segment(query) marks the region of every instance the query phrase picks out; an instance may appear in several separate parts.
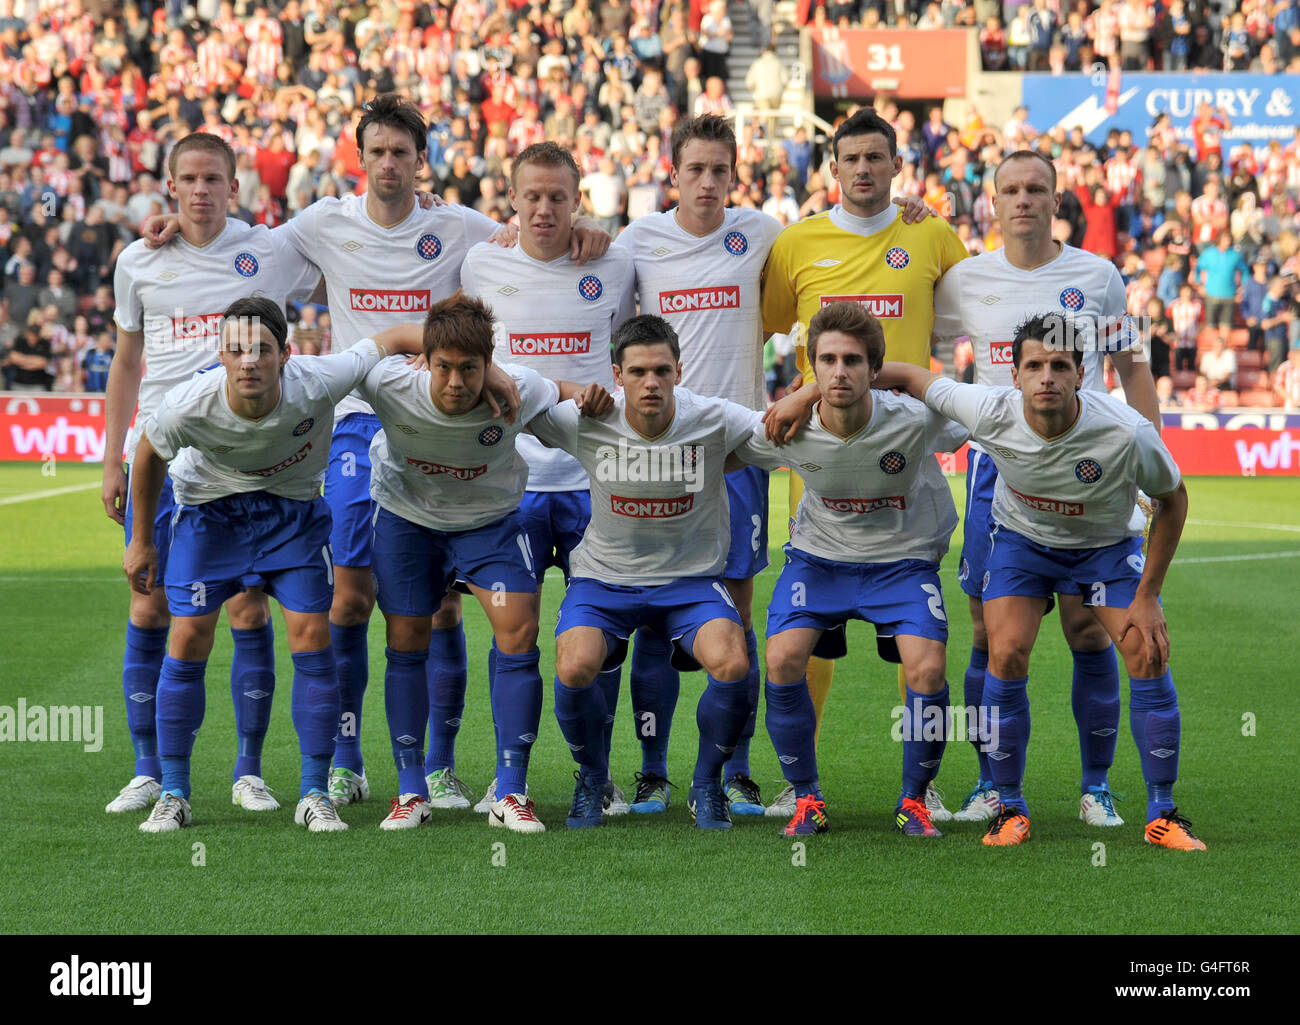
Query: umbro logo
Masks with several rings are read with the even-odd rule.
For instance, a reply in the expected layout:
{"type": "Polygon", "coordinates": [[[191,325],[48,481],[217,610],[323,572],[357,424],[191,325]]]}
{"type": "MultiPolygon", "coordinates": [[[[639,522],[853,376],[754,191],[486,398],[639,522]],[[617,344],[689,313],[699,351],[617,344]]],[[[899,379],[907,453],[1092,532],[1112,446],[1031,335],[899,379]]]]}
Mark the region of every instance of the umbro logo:
{"type": "Polygon", "coordinates": [[[341,248],[348,252],[355,252],[365,247],[362,244],[353,240],[349,240],[339,244],[341,248]]]}
{"type": "Polygon", "coordinates": [[[827,258],[826,258],[813,262],[812,266],[823,268],[831,268],[839,265],[843,261],[827,258]]]}
{"type": "Polygon", "coordinates": [[[981,299],[981,303],[987,306],[994,305],[1000,301],[1000,297],[995,295],[990,294],[985,296],[981,299]]]}
{"type": "Polygon", "coordinates": [[[394,424],[402,433],[409,435],[413,435],[417,433],[413,427],[403,424],[394,424]]]}
{"type": "Polygon", "coordinates": [[[789,765],[794,763],[799,760],[798,756],[788,755],[778,756],[778,760],[783,764],[789,765]]]}
{"type": "Polygon", "coordinates": [[[662,246],[652,251],[651,255],[658,256],[663,256],[671,254],[673,252],[670,248],[662,246]]]}
{"type": "Polygon", "coordinates": [[[1168,758],[1177,754],[1176,750],[1164,748],[1155,749],[1150,752],[1153,756],[1163,759],[1168,758]]]}
{"type": "Polygon", "coordinates": [[[584,749],[586,745],[579,744],[575,745],[566,741],[567,745],[572,752],[578,752],[584,749]]]}
{"type": "Polygon", "coordinates": [[[715,748],[724,755],[730,756],[735,750],[734,746],[725,746],[718,744],[714,744],[715,748]]]}
{"type": "Polygon", "coordinates": [[[451,727],[455,728],[461,726],[461,718],[457,717],[445,721],[445,724],[451,727]]]}
{"type": "Polygon", "coordinates": [[[167,282],[174,280],[179,276],[177,272],[167,271],[158,275],[158,281],[167,282]]]}
{"type": "Polygon", "coordinates": [[[1114,735],[1117,731],[1111,728],[1103,728],[1103,729],[1092,731],[1092,735],[1102,737],[1106,737],[1114,735]]]}
{"type": "Polygon", "coordinates": [[[537,738],[537,735],[533,733],[526,733],[522,735],[519,735],[518,739],[522,742],[527,744],[531,744],[535,742],[537,738]]]}
{"type": "Polygon", "coordinates": [[[989,757],[995,760],[1000,761],[1004,760],[1010,756],[1009,752],[999,751],[991,751],[987,753],[989,757]]]}
{"type": "Polygon", "coordinates": [[[918,764],[925,768],[930,768],[938,766],[941,762],[937,759],[934,760],[922,761],[918,764]]]}
{"type": "Polygon", "coordinates": [[[515,294],[519,289],[511,285],[505,285],[498,289],[498,293],[505,296],[509,296],[515,294]]]}
{"type": "Polygon", "coordinates": [[[396,738],[396,741],[400,744],[407,746],[415,744],[416,738],[408,734],[405,734],[396,738]]]}
{"type": "Polygon", "coordinates": [[[135,692],[130,695],[130,700],[135,702],[141,704],[154,700],[154,695],[144,692],[135,692]]]}
{"type": "Polygon", "coordinates": [[[260,700],[270,696],[270,692],[258,689],[250,691],[245,691],[243,695],[254,700],[260,700]]]}
{"type": "Polygon", "coordinates": [[[1005,458],[1009,460],[1018,460],[1018,455],[1013,451],[1004,447],[993,446],[993,451],[1005,458]]]}
{"type": "Polygon", "coordinates": [[[799,465],[802,469],[814,472],[823,469],[819,464],[811,463],[804,463],[799,465]]]}
{"type": "Polygon", "coordinates": [[[223,454],[234,450],[232,446],[213,446],[210,451],[217,454],[223,454]]]}

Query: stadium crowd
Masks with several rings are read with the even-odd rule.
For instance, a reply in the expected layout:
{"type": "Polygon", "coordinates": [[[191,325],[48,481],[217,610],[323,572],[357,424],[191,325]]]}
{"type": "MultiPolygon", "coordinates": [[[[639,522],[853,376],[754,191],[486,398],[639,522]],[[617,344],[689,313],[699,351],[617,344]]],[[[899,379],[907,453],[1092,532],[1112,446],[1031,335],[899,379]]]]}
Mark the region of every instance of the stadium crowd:
{"type": "MultiPolygon", "coordinates": [[[[674,204],[667,140],[679,115],[729,112],[727,52],[734,32],[723,1],[577,0],[544,3],[291,0],[112,5],[95,0],[0,0],[0,239],[4,286],[0,309],[0,356],[8,389],[101,391],[113,349],[113,263],[150,214],[169,209],[164,160],[171,145],[192,130],[210,131],[229,141],[239,156],[239,196],[229,213],[251,223],[277,225],[318,199],[366,189],[353,131],[367,99],[395,88],[416,98],[430,125],[423,185],[502,222],[511,216],[506,183],[513,154],[544,138],[571,148],[580,166],[585,209],[609,231],[674,204]]],[[[1055,161],[1063,194],[1057,236],[1117,261],[1129,288],[1130,312],[1150,327],[1152,367],[1171,406],[1300,405],[1292,348],[1300,344],[1297,272],[1300,140],[1257,147],[1224,145],[1230,118],[1207,107],[1199,112],[1189,145],[1166,120],[1113,132],[1100,147],[1061,126],[1039,133],[1023,107],[1001,128],[986,123],[972,103],[954,125],[937,104],[923,112],[881,97],[876,107],[897,129],[905,167],[893,186],[900,195],[920,195],[950,218],[972,253],[1000,246],[991,200],[993,173],[1005,153],[1030,145],[1055,161]]],[[[1103,60],[1118,66],[1275,72],[1300,62],[1300,20],[1293,0],[1225,7],[1196,3],[1061,4],[1053,0],[1014,5],[978,0],[800,3],[800,24],[914,24],[918,29],[979,25],[986,66],[1067,71],[1103,60]]],[[[788,224],[838,201],[826,153],[803,127],[784,138],[768,137],[764,117],[738,127],[740,149],[731,205],[760,208],[788,224]]],[[[297,316],[291,341],[302,352],[329,352],[329,313],[307,304],[297,316]]],[[[795,376],[794,361],[775,338],[765,354],[770,395],[795,376]]],[[[769,50],[744,75],[757,98],[784,70],[769,50]]],[[[772,21],[771,2],[759,0],[754,24],[762,42],[772,21]]],[[[957,370],[970,359],[959,346],[957,370]]]]}

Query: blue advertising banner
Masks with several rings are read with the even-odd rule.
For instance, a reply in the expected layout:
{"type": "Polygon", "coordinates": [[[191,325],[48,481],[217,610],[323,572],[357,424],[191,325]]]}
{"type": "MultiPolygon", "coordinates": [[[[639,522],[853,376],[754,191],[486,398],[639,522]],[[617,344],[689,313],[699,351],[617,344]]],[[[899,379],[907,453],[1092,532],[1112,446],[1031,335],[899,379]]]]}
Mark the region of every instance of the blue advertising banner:
{"type": "Polygon", "coordinates": [[[1131,130],[1135,143],[1145,144],[1153,120],[1161,113],[1169,113],[1180,140],[1191,144],[1191,124],[1200,103],[1208,103],[1224,112],[1234,127],[1225,133],[1225,154],[1237,145],[1265,146],[1272,138],[1285,142],[1295,138],[1300,118],[1300,74],[1216,73],[1212,74],[1124,73],[1120,78],[1116,112],[1107,113],[1107,75],[1104,69],[1097,73],[1077,73],[1058,76],[1036,73],[1023,75],[1023,102],[1029,109],[1029,122],[1041,132],[1059,124],[1069,129],[1081,125],[1089,142],[1102,143],[1109,129],[1131,130]]]}

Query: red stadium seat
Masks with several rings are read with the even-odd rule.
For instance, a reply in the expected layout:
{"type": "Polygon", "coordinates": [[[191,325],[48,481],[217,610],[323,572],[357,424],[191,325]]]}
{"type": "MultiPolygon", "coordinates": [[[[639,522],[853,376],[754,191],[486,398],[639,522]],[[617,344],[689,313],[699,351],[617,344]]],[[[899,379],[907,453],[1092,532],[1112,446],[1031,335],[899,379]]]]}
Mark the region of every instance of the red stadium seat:
{"type": "Polygon", "coordinates": [[[1240,363],[1236,376],[1236,383],[1239,390],[1252,389],[1267,389],[1269,382],[1269,376],[1267,370],[1255,369],[1240,369],[1240,363]]]}
{"type": "Polygon", "coordinates": [[[1249,342],[1250,332],[1248,328],[1235,328],[1229,332],[1228,341],[1228,346],[1234,349],[1244,349],[1249,342]]]}
{"type": "Polygon", "coordinates": [[[1276,404],[1276,397],[1272,391],[1265,389],[1245,389],[1240,394],[1241,404],[1246,407],[1263,408],[1270,408],[1276,404]]]}
{"type": "Polygon", "coordinates": [[[1179,391],[1183,391],[1193,387],[1197,375],[1195,371],[1185,370],[1175,371],[1171,375],[1175,390],[1179,391]]]}
{"type": "Polygon", "coordinates": [[[1213,341],[1219,337],[1218,329],[1206,327],[1201,329],[1197,338],[1197,345],[1198,355],[1203,352],[1210,350],[1213,346],[1213,341]]]}
{"type": "Polygon", "coordinates": [[[1264,368],[1266,361],[1266,354],[1255,350],[1245,349],[1237,353],[1237,363],[1239,370],[1255,370],[1264,368]]]}

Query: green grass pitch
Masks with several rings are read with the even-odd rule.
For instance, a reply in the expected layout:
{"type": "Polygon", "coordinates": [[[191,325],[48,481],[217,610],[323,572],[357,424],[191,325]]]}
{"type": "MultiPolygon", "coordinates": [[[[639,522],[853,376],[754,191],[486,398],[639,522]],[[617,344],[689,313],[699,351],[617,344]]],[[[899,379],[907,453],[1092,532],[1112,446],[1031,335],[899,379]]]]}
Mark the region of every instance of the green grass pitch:
{"type": "MultiPolygon", "coordinates": [[[[7,782],[0,843],[0,928],[9,933],[452,932],[785,933],[1289,933],[1300,927],[1294,894],[1294,837],[1280,797],[1291,780],[1300,715],[1294,666],[1300,557],[1300,480],[1193,478],[1190,521],[1165,589],[1185,737],[1177,801],[1210,849],[1196,856],[1150,848],[1143,843],[1144,789],[1125,711],[1112,782],[1126,826],[1095,830],[1078,821],[1078,745],[1069,705],[1069,656],[1054,618],[1046,622],[1030,669],[1034,724],[1026,789],[1034,813],[1032,842],[1012,850],[985,850],[979,825],[949,824],[941,841],[907,840],[891,824],[902,758],[889,730],[897,695],[894,668],[878,661],[866,626],[854,623],[827,707],[819,759],[833,832],[808,839],[802,857],[774,819],[742,819],[725,835],[693,830],[680,788],[667,816],[615,818],[600,830],[570,834],[564,827],[574,766],[555,723],[551,701],[552,627],[561,587],[553,573],[544,596],[542,643],[546,701],[530,779],[547,835],[527,837],[492,829],[473,813],[439,812],[432,827],[391,834],[377,828],[396,783],[383,714],[383,624],[372,622],[364,738],[372,800],[343,810],[349,832],[312,836],[292,824],[299,762],[289,712],[291,665],[277,612],[278,689],[264,772],[286,807],[269,815],[244,812],[229,803],[234,740],[228,677],[232,643],[223,625],[208,668],[207,718],[195,748],[193,828],[158,837],[137,831],[143,813],[108,816],[102,808],[133,772],[119,677],[127,596],[120,568],[121,534],[99,511],[99,467],[60,464],[51,478],[34,463],[0,465],[0,653],[0,705],[102,705],[104,748],[95,754],[69,743],[0,743],[0,771],[7,782]],[[10,501],[45,489],[62,492],[34,500],[10,501]]],[[[472,676],[458,754],[458,773],[477,789],[489,783],[494,767],[485,679],[488,635],[482,612],[466,603],[472,676]]],[[[952,628],[948,673],[957,702],[971,635],[953,552],[942,569],[952,628]]],[[[697,740],[693,712],[703,678],[686,676],[674,728],[669,775],[688,784],[697,740]]],[[[612,755],[615,778],[627,788],[639,762],[625,683],[612,755]]],[[[954,807],[973,783],[974,756],[965,743],[950,745],[938,782],[954,807]]],[[[754,775],[771,797],[781,773],[761,720],[753,748],[754,775]]],[[[784,475],[773,475],[772,541],[783,538],[786,507],[784,475]]],[[[772,565],[757,581],[758,622],[782,560],[775,542],[772,565]]]]}

